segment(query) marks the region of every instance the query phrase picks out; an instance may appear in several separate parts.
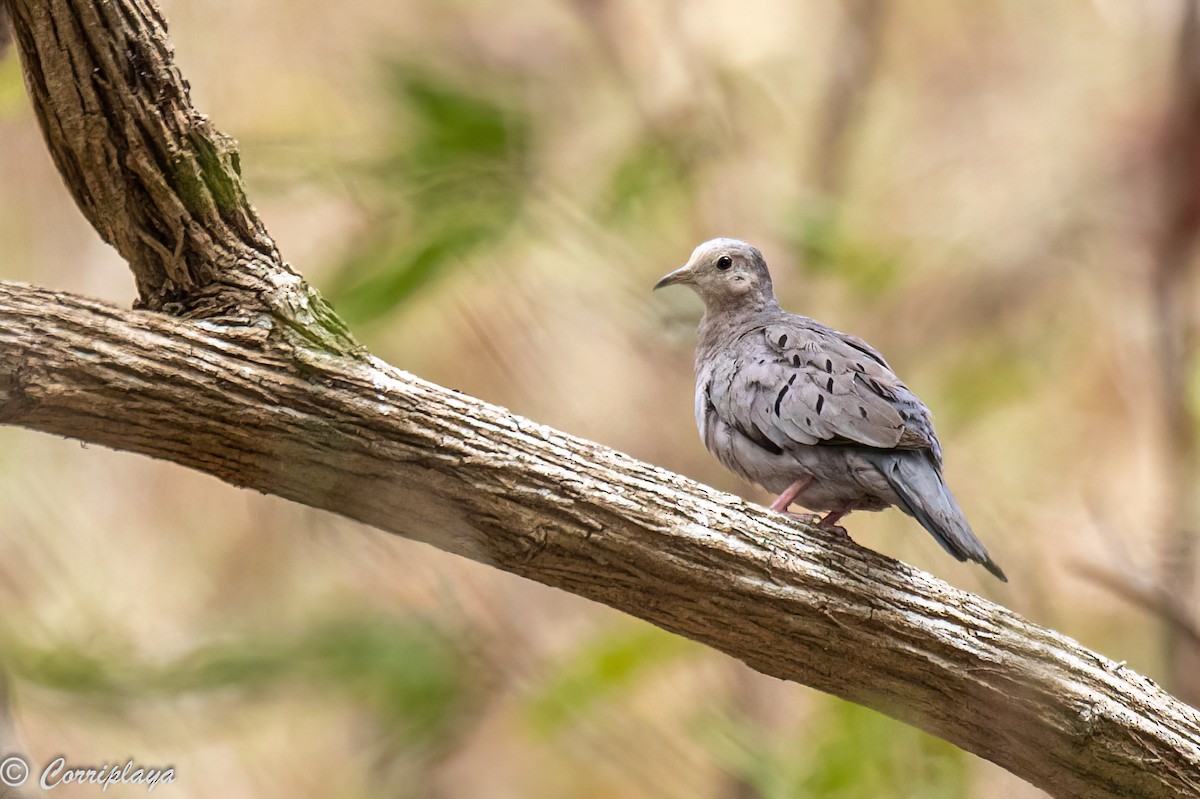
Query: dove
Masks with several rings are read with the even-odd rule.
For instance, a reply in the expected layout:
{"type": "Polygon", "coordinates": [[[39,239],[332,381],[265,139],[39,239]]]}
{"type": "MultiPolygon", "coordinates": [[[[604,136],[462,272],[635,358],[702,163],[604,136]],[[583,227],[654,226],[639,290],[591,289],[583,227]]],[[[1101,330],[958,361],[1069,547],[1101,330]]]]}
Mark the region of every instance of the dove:
{"type": "Polygon", "coordinates": [[[704,445],[728,470],[778,496],[769,508],[784,514],[794,504],[826,513],[818,525],[845,534],[836,523],[852,511],[878,511],[894,506],[918,521],[949,554],[961,561],[975,561],[1004,583],[1007,579],[969,524],[944,479],[942,451],[926,405],[900,380],[880,352],[860,338],[831,328],[811,318],[783,311],[777,302],[767,265],[759,249],[737,239],[720,238],[698,245],[685,265],[663,277],[653,289],[682,284],[694,290],[706,305],[697,336],[695,417],[704,445]]]}

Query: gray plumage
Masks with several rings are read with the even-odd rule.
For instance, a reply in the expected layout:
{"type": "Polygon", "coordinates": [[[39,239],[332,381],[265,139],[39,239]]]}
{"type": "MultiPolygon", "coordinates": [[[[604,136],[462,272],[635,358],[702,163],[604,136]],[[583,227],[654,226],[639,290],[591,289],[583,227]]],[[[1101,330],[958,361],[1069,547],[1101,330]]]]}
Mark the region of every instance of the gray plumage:
{"type": "Polygon", "coordinates": [[[1008,581],[970,527],[942,475],[942,452],[927,408],[895,374],[881,354],[863,340],[828,327],[808,317],[784,312],[775,300],[769,272],[758,249],[734,239],[717,239],[698,246],[685,266],[664,277],[654,288],[677,284],[690,285],[705,302],[696,355],[696,421],[706,447],[732,472],[781,496],[771,507],[782,512],[793,502],[815,511],[830,511],[823,524],[832,524],[851,510],[880,510],[893,505],[916,518],[953,557],[980,563],[999,579],[1008,581]]]}

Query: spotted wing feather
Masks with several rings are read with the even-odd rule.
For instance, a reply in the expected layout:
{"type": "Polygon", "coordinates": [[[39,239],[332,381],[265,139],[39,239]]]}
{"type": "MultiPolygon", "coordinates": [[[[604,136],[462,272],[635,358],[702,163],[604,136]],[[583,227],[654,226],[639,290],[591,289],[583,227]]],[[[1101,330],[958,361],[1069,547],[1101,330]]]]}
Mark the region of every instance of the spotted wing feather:
{"type": "Polygon", "coordinates": [[[708,400],[714,411],[752,440],[783,451],[811,445],[855,445],[880,449],[928,449],[940,466],[941,452],[926,408],[897,377],[882,357],[861,339],[830,329],[806,317],[789,315],[770,324],[755,327],[738,338],[722,367],[713,371],[708,400]]]}

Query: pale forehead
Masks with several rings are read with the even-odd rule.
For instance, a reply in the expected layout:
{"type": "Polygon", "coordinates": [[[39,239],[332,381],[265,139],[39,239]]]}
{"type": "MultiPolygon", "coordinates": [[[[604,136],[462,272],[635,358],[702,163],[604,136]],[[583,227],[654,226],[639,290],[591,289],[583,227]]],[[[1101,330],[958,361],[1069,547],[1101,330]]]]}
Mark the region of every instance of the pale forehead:
{"type": "Polygon", "coordinates": [[[703,259],[707,256],[720,252],[727,253],[737,253],[751,256],[755,248],[743,241],[730,238],[716,238],[698,245],[692,253],[691,260],[696,261],[703,259]]]}

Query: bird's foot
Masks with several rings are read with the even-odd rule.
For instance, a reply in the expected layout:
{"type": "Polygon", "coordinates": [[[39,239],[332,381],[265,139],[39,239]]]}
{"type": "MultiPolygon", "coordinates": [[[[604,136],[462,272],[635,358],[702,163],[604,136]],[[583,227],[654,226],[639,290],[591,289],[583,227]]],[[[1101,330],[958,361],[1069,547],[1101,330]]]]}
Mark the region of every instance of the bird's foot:
{"type": "Polygon", "coordinates": [[[830,524],[819,521],[815,526],[823,531],[848,539],[850,538],[848,531],[845,527],[835,524],[830,524]]]}
{"type": "Polygon", "coordinates": [[[848,513],[849,508],[849,504],[843,504],[832,510],[824,517],[820,519],[816,526],[823,530],[845,538],[849,540],[849,534],[845,527],[836,524],[840,519],[848,513]]]}
{"type": "Polygon", "coordinates": [[[849,539],[850,537],[847,529],[840,525],[827,523],[819,514],[788,512],[782,514],[789,518],[800,522],[807,526],[815,528],[827,533],[849,539]]]}

